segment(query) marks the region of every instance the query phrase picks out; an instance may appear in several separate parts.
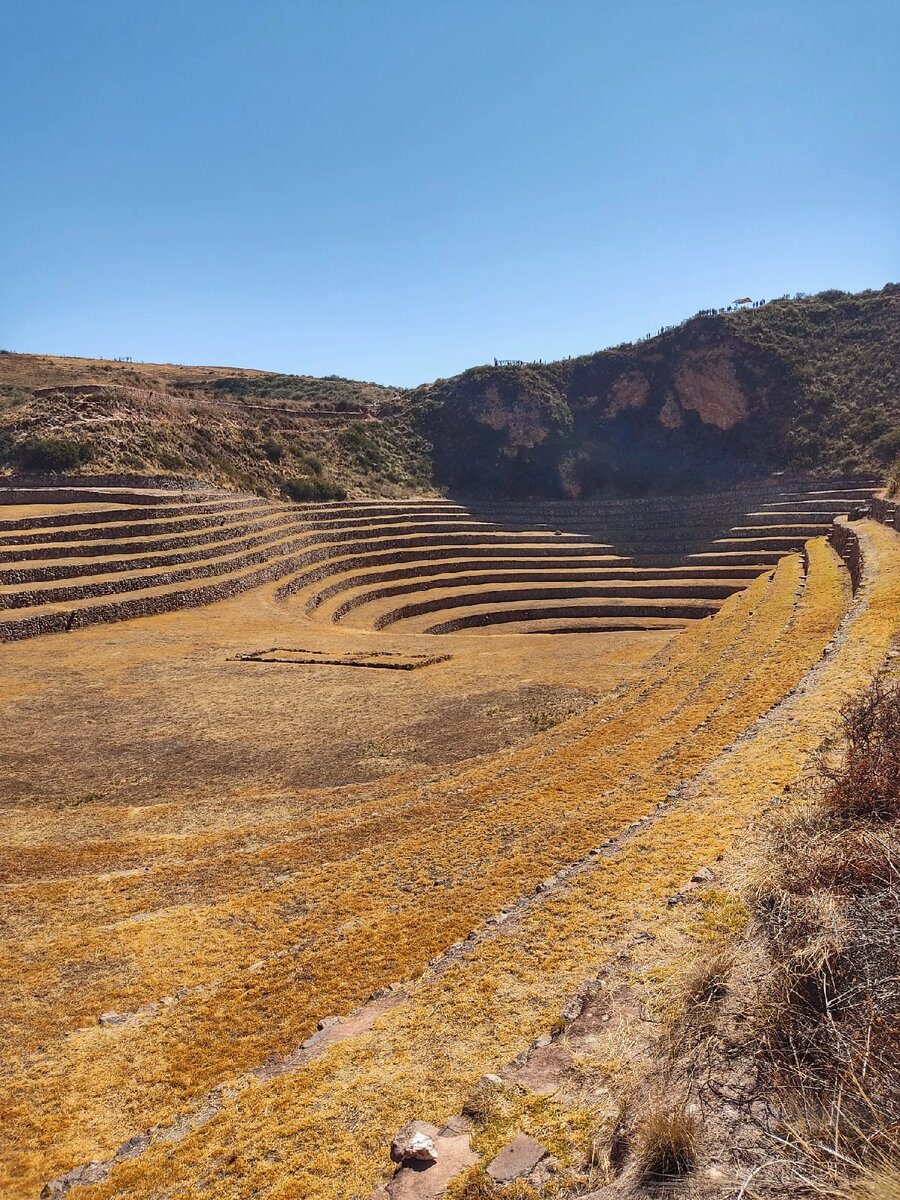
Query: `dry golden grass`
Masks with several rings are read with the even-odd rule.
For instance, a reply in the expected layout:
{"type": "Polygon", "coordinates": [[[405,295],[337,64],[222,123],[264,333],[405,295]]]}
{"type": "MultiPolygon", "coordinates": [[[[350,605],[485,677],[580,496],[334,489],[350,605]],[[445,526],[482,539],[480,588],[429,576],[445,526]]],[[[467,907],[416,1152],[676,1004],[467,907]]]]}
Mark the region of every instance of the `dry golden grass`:
{"type": "Polygon", "coordinates": [[[859,1179],[854,1182],[846,1193],[847,1200],[900,1200],[900,1167],[888,1164],[865,1172],[859,1179]]]}
{"type": "Polygon", "coordinates": [[[339,1198],[366,1193],[382,1173],[384,1139],[410,1116],[440,1120],[459,1108],[480,1073],[495,1069],[551,1024],[568,995],[612,954],[632,921],[665,921],[665,900],[701,864],[727,849],[773,793],[797,775],[826,732],[843,698],[881,659],[897,625],[900,555],[887,530],[868,529],[866,543],[882,560],[865,609],[856,615],[843,646],[821,664],[817,685],[756,729],[750,727],[802,679],[833,636],[848,599],[840,566],[824,543],[810,544],[810,581],[804,586],[797,556],[670,643],[638,684],[626,685],[594,709],[494,758],[450,768],[438,779],[401,779],[305,796],[310,815],[292,812],[296,801],[281,797],[262,815],[252,794],[193,818],[178,801],[150,813],[60,814],[41,827],[56,880],[24,878],[16,893],[16,955],[8,964],[35,999],[5,998],[11,1015],[41,1056],[12,1065],[6,1076],[5,1127],[23,1131],[13,1169],[29,1188],[77,1163],[106,1155],[130,1135],[197,1103],[209,1088],[232,1079],[235,1089],[214,1121],[173,1144],[159,1144],[83,1196],[183,1197],[214,1186],[216,1196],[339,1198]],[[682,781],[691,781],[687,802],[663,809],[654,823],[438,976],[423,975],[405,1004],[382,1018],[371,1032],[350,1040],[293,1074],[259,1085],[242,1074],[274,1052],[293,1050],[323,1014],[346,1010],[392,978],[420,976],[427,959],[596,844],[651,813],[682,781]],[[198,988],[180,1002],[118,1029],[69,1030],[107,1008],[131,1009],[186,986],[198,988]],[[71,981],[47,979],[46,962],[67,963],[71,981]]]}
{"type": "Polygon", "coordinates": [[[673,1110],[658,1108],[647,1114],[637,1130],[635,1157],[639,1181],[645,1185],[655,1186],[675,1184],[690,1172],[696,1164],[699,1144],[699,1123],[696,1117],[680,1109],[673,1110]]]}
{"type": "Polygon", "coordinates": [[[176,364],[126,363],[102,359],[47,355],[5,354],[0,363],[0,376],[6,384],[33,387],[68,386],[95,383],[107,384],[121,382],[132,383],[135,376],[145,377],[150,385],[178,383],[182,379],[197,383],[224,376],[254,377],[265,373],[254,369],[221,367],[183,366],[176,364]]]}

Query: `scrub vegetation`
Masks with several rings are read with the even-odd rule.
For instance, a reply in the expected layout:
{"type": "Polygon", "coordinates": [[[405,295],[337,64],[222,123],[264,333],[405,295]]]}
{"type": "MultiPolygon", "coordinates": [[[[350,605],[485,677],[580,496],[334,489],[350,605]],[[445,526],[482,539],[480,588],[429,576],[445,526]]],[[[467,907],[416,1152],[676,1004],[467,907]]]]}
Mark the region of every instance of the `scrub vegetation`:
{"type": "Polygon", "coordinates": [[[0,469],[68,471],[63,457],[35,458],[26,446],[37,430],[75,445],[92,472],[170,473],[271,496],[284,492],[286,480],[307,479],[306,490],[341,488],[349,495],[410,496],[446,489],[461,494],[574,497],[689,492],[786,470],[820,477],[858,473],[896,476],[900,441],[900,285],[854,294],[837,291],[770,301],[760,307],[694,317],[651,338],[558,362],[480,367],[409,390],[331,377],[322,379],[245,370],[0,354],[0,469]],[[311,458],[328,465],[323,473],[307,469],[311,458]]]}

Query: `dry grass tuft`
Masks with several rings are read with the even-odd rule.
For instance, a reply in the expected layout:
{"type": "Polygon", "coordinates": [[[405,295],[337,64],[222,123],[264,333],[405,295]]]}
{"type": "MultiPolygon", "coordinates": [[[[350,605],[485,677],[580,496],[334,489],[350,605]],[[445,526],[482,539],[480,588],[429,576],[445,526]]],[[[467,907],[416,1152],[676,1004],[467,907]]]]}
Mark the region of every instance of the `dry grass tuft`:
{"type": "Polygon", "coordinates": [[[502,1196],[504,1200],[538,1200],[539,1194],[537,1190],[525,1181],[514,1181],[501,1188],[487,1175],[483,1166],[473,1168],[449,1186],[447,1192],[447,1200],[497,1200],[502,1196]]]}
{"type": "Polygon", "coordinates": [[[650,1112],[639,1125],[637,1133],[636,1162],[640,1182],[647,1186],[660,1186],[677,1182],[690,1173],[696,1164],[699,1146],[699,1124],[696,1117],[683,1109],[668,1110],[660,1108],[650,1112]]]}
{"type": "Polygon", "coordinates": [[[447,1200],[496,1200],[498,1193],[497,1185],[486,1174],[483,1166],[476,1166],[449,1185],[447,1192],[447,1200]]]}
{"type": "Polygon", "coordinates": [[[900,1167],[890,1164],[884,1164],[864,1173],[846,1194],[847,1200],[900,1200],[900,1167]]]}
{"type": "Polygon", "coordinates": [[[480,1079],[462,1105],[462,1113],[470,1119],[479,1130],[483,1130],[502,1113],[506,1092],[503,1085],[495,1083],[488,1077],[480,1079]]]}
{"type": "Polygon", "coordinates": [[[734,963],[734,954],[727,950],[722,950],[709,956],[698,959],[682,981],[682,999],[686,1013],[694,1012],[712,1007],[726,995],[728,987],[728,979],[734,963]]]}

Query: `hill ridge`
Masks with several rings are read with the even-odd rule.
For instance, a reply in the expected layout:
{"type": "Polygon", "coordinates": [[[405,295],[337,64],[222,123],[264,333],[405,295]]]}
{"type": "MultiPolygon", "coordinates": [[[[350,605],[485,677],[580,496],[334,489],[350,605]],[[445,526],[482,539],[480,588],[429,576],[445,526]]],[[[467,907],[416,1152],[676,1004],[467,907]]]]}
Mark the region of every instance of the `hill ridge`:
{"type": "Polygon", "coordinates": [[[455,376],[406,389],[331,377],[321,379],[239,368],[191,367],[0,353],[0,472],[168,475],[265,495],[308,499],[421,496],[436,494],[571,498],[706,490],[783,471],[823,477],[859,473],[891,474],[900,445],[900,284],[878,290],[852,294],[833,290],[728,312],[697,314],[653,337],[556,362],[474,366],[455,376]]]}

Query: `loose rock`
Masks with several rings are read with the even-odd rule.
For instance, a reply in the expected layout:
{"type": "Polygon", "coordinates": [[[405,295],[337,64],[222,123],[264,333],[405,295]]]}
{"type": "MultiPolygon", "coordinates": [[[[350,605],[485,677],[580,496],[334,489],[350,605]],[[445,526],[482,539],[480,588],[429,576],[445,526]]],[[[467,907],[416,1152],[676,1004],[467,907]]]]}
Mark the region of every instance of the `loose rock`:
{"type": "Polygon", "coordinates": [[[525,1133],[520,1133],[494,1158],[487,1168],[487,1173],[495,1182],[503,1184],[527,1176],[549,1153],[543,1145],[525,1133]]]}
{"type": "Polygon", "coordinates": [[[440,1132],[436,1126],[424,1121],[413,1121],[402,1128],[395,1136],[391,1145],[390,1155],[394,1162],[403,1163],[411,1161],[424,1162],[436,1162],[438,1157],[435,1142],[440,1132]]]}
{"type": "Polygon", "coordinates": [[[126,1022],[128,1018],[128,1014],[109,1011],[100,1015],[97,1022],[104,1027],[111,1027],[120,1025],[126,1022]]]}

